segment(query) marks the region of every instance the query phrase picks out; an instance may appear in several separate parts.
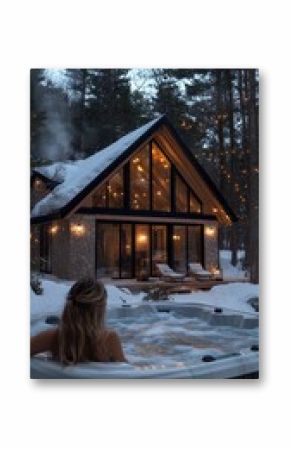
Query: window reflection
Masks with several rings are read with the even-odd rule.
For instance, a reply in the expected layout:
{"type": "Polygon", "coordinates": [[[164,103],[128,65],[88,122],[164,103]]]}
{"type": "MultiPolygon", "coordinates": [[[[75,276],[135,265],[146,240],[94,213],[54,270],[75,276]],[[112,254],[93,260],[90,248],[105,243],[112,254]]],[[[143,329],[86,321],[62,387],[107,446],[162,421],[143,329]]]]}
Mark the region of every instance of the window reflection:
{"type": "Polygon", "coordinates": [[[99,223],[97,226],[97,277],[110,277],[114,278],[119,277],[119,224],[99,223]]]}
{"type": "Polygon", "coordinates": [[[138,209],[143,210],[149,209],[149,147],[147,144],[143,149],[142,149],[131,159],[130,164],[130,204],[132,209],[138,209]]]}
{"type": "Polygon", "coordinates": [[[191,191],[190,194],[190,212],[197,213],[201,213],[201,203],[199,201],[191,191]]]}
{"type": "Polygon", "coordinates": [[[188,212],[188,188],[187,186],[180,177],[180,176],[176,175],[175,180],[175,185],[176,205],[176,211],[179,212],[188,212]]]}
{"type": "Polygon", "coordinates": [[[92,197],[93,207],[106,207],[107,205],[106,198],[107,184],[104,185],[104,186],[98,189],[92,197]]]}
{"type": "Polygon", "coordinates": [[[163,225],[153,225],[152,228],[152,266],[153,276],[158,276],[158,271],[156,268],[156,263],[167,263],[167,226],[163,225]]]}
{"type": "Polygon", "coordinates": [[[185,273],[187,270],[187,256],[186,252],[187,240],[186,226],[173,226],[173,233],[172,237],[173,243],[173,268],[178,272],[185,273]]]}
{"type": "Polygon", "coordinates": [[[128,278],[132,276],[132,225],[130,224],[121,224],[121,277],[124,278],[128,278]]]}
{"type": "Polygon", "coordinates": [[[163,153],[157,146],[154,142],[152,148],[152,175],[153,209],[161,211],[171,211],[170,186],[170,181],[171,165],[169,161],[163,153]]]}
{"type": "Polygon", "coordinates": [[[96,191],[92,198],[93,202],[93,207],[101,207],[118,208],[122,208],[124,204],[124,178],[123,169],[121,169],[110,179],[100,188],[96,191]]]}
{"type": "Polygon", "coordinates": [[[188,226],[188,263],[202,263],[202,247],[201,243],[202,229],[201,225],[196,225],[192,226],[188,226]]]}
{"type": "Polygon", "coordinates": [[[149,233],[150,229],[149,225],[135,225],[135,252],[136,250],[135,259],[136,264],[135,269],[136,276],[149,275],[150,273],[150,235],[149,233]]]}
{"type": "Polygon", "coordinates": [[[109,181],[107,186],[108,206],[111,208],[119,208],[123,207],[123,197],[124,193],[123,176],[123,169],[122,169],[114,175],[109,181]]]}

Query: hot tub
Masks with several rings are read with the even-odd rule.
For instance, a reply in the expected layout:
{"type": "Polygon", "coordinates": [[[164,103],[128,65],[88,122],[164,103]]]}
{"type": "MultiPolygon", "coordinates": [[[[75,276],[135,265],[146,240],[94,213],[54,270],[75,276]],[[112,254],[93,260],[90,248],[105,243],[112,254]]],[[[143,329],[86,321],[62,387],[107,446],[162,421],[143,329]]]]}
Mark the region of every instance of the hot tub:
{"type": "MultiPolygon", "coordinates": [[[[83,363],[76,366],[64,367],[42,355],[31,358],[31,378],[98,378],[102,379],[141,378],[222,378],[257,377],[259,361],[258,352],[258,314],[243,314],[224,309],[215,309],[209,306],[167,303],[142,304],[134,307],[122,307],[108,310],[107,321],[108,327],[114,328],[120,336],[129,363],[83,363]]],[[[31,329],[34,334],[47,327],[43,319],[32,323],[31,329]]]]}

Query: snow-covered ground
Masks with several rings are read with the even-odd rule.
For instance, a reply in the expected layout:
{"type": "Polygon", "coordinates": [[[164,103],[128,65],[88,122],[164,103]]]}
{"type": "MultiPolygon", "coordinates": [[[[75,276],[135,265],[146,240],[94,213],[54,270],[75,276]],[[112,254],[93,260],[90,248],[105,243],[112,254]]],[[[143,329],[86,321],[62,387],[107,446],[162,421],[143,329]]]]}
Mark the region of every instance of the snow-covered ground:
{"type": "MultiPolygon", "coordinates": [[[[170,300],[176,302],[197,303],[223,307],[242,312],[253,312],[252,307],[246,302],[249,298],[259,296],[258,286],[247,282],[235,282],[224,285],[216,286],[209,291],[203,292],[201,291],[188,294],[181,294],[171,295],[170,300]]],[[[31,291],[31,319],[35,320],[49,314],[60,314],[64,305],[66,295],[73,282],[67,281],[43,279],[42,283],[44,290],[43,295],[36,295],[31,291]]],[[[145,293],[132,294],[129,290],[121,289],[111,285],[106,285],[108,296],[108,308],[119,307],[125,302],[131,305],[139,305],[143,300],[145,293]]],[[[223,271],[223,275],[225,279],[239,279],[244,280],[246,276],[245,272],[241,268],[241,261],[244,256],[244,251],[238,251],[238,258],[239,261],[237,267],[233,267],[230,262],[231,256],[231,252],[226,250],[220,250],[220,264],[223,271]]]]}
{"type": "MultiPolygon", "coordinates": [[[[250,312],[254,313],[252,308],[247,302],[248,298],[258,296],[258,286],[250,283],[242,282],[244,283],[231,283],[213,287],[210,291],[204,292],[199,291],[186,294],[176,294],[170,296],[170,301],[181,303],[197,303],[218,306],[242,312],[250,312]]],[[[54,314],[60,315],[63,309],[67,292],[72,284],[72,282],[63,281],[43,280],[42,283],[44,291],[42,295],[36,295],[31,291],[31,320],[36,320],[48,315],[54,314]]],[[[123,302],[132,305],[142,304],[145,293],[131,294],[127,289],[120,289],[111,285],[106,285],[108,295],[107,306],[109,308],[120,307],[123,302]]]]}
{"type": "Polygon", "coordinates": [[[220,266],[222,269],[223,273],[223,277],[225,280],[236,279],[242,279],[240,280],[247,278],[246,273],[242,268],[242,262],[245,256],[245,252],[243,250],[239,250],[237,255],[238,261],[237,265],[235,268],[231,263],[231,251],[229,250],[220,250],[219,254],[220,260],[220,266]]]}

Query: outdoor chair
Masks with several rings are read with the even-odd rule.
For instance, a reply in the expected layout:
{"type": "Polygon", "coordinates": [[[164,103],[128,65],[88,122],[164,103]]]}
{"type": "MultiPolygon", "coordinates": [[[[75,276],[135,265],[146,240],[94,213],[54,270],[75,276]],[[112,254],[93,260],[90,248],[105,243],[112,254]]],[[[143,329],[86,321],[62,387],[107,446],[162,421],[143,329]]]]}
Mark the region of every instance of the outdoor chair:
{"type": "Polygon", "coordinates": [[[189,266],[189,275],[193,276],[196,280],[201,280],[199,281],[206,280],[212,280],[214,279],[214,275],[208,271],[204,269],[200,263],[189,263],[188,268],[189,266]]]}
{"type": "Polygon", "coordinates": [[[158,264],[156,264],[156,266],[159,272],[162,279],[172,281],[183,281],[186,275],[185,274],[177,273],[166,264],[162,263],[158,264]]]}

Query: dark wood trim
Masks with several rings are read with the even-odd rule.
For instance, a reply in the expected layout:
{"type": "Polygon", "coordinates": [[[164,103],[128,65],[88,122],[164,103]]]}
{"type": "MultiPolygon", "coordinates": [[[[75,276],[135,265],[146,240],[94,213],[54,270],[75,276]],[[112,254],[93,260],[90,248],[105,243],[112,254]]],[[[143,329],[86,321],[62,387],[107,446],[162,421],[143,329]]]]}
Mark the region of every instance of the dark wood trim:
{"type": "Polygon", "coordinates": [[[120,216],[145,217],[154,218],[161,217],[159,218],[191,219],[208,220],[212,220],[217,221],[216,215],[207,214],[189,213],[177,212],[151,211],[142,210],[126,209],[112,209],[92,207],[93,208],[83,207],[74,212],[76,213],[74,214],[93,215],[101,214],[105,215],[120,216]]]}

